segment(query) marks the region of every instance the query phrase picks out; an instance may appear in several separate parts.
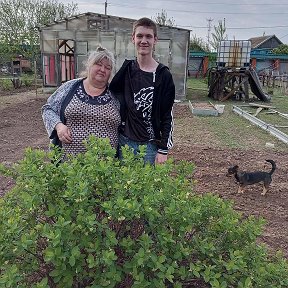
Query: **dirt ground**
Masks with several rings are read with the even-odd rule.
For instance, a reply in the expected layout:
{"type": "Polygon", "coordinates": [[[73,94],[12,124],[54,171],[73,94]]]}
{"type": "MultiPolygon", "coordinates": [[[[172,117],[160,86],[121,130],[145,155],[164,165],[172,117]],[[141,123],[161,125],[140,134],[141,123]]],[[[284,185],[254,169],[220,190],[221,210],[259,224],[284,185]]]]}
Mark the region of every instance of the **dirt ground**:
{"type": "MultiPolygon", "coordinates": [[[[187,105],[181,104],[175,104],[174,114],[176,121],[174,139],[174,147],[170,154],[176,160],[183,159],[194,162],[196,166],[194,174],[194,178],[197,182],[194,188],[195,192],[200,193],[212,192],[224,199],[232,200],[236,210],[242,212],[244,217],[251,215],[264,217],[267,222],[263,234],[259,240],[265,242],[273,253],[277,250],[282,250],[288,259],[288,179],[287,175],[288,167],[288,160],[287,153],[283,152],[250,149],[246,150],[221,148],[209,143],[209,135],[204,134],[198,135],[182,136],[181,132],[188,125],[193,125],[193,117],[187,105]],[[277,169],[273,176],[273,180],[270,191],[264,196],[260,195],[262,187],[256,185],[250,186],[244,194],[237,194],[237,185],[234,179],[226,177],[227,168],[234,164],[240,164],[245,170],[253,163],[253,168],[262,169],[266,159],[274,159],[277,164],[277,169]],[[177,121],[181,116],[181,121],[177,121]]],[[[22,158],[24,150],[27,146],[47,149],[49,141],[41,118],[40,109],[49,95],[40,94],[36,96],[35,91],[27,91],[23,90],[16,94],[7,95],[0,91],[0,131],[1,135],[0,148],[0,161],[9,164],[22,158]]],[[[0,176],[0,197],[14,185],[12,180],[0,176]]],[[[271,169],[267,165],[266,170],[271,169]]]]}

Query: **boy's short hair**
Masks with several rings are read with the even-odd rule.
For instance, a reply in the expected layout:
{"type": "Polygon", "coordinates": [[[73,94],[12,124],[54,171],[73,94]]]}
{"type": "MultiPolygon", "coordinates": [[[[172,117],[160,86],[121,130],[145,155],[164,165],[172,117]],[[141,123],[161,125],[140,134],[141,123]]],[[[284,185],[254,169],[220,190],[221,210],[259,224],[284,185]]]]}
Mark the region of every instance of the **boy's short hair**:
{"type": "Polygon", "coordinates": [[[144,27],[152,29],[154,33],[154,36],[157,37],[157,27],[156,23],[152,20],[148,18],[144,17],[139,19],[133,23],[133,31],[132,35],[136,34],[135,33],[136,28],[140,26],[144,26],[144,27]]]}

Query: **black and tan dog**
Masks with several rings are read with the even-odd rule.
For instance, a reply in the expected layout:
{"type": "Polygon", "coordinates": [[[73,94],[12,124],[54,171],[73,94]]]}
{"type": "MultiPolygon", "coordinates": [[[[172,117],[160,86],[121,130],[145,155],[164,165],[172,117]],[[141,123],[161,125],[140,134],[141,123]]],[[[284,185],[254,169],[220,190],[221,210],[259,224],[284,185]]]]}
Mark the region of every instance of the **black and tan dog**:
{"type": "Polygon", "coordinates": [[[272,160],[265,160],[268,162],[272,165],[272,168],[270,172],[259,171],[251,172],[240,171],[238,165],[228,168],[228,173],[225,175],[228,176],[234,175],[239,185],[238,192],[239,193],[243,193],[246,186],[258,183],[263,182],[263,191],[260,195],[265,195],[269,188],[269,186],[272,181],[272,175],[276,169],[276,165],[274,161],[272,160]]]}

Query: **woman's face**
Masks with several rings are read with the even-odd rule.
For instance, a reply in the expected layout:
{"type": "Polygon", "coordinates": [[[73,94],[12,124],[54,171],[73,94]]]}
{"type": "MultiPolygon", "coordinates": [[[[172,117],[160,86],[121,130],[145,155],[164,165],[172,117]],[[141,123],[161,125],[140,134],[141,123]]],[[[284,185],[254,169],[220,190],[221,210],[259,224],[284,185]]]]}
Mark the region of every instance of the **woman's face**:
{"type": "Polygon", "coordinates": [[[96,63],[90,67],[89,72],[88,79],[97,85],[97,84],[106,85],[108,82],[111,75],[112,69],[112,67],[109,60],[105,58],[100,61],[96,63]]]}

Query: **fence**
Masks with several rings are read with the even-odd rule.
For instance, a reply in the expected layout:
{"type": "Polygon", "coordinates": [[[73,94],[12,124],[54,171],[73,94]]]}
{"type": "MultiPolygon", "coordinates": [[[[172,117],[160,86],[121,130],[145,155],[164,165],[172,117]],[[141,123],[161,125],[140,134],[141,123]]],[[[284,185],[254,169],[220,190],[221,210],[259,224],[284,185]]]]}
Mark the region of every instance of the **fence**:
{"type": "Polygon", "coordinates": [[[288,94],[288,74],[286,73],[281,73],[278,71],[274,69],[266,69],[258,72],[259,78],[260,81],[263,87],[272,88],[280,88],[280,91],[285,94],[288,94]]]}

